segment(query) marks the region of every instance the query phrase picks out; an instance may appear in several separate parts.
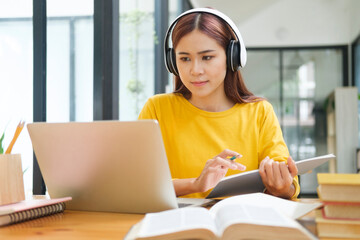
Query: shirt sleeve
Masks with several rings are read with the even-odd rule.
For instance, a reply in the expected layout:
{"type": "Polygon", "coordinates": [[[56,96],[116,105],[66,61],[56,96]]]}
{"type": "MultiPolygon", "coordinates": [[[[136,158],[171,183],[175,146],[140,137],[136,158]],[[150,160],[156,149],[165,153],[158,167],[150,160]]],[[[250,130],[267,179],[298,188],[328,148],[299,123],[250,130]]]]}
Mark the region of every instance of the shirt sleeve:
{"type": "Polygon", "coordinates": [[[139,115],[138,120],[147,119],[151,119],[158,120],[158,117],[157,117],[155,105],[152,99],[153,98],[149,98],[145,104],[139,115]]]}
{"type": "MultiPolygon", "coordinates": [[[[157,114],[156,112],[156,108],[153,99],[149,98],[145,104],[142,110],[139,115],[138,120],[151,119],[158,120],[157,114]]],[[[175,180],[179,178],[177,178],[172,178],[172,180],[175,180]]]]}
{"type": "Polygon", "coordinates": [[[289,151],[284,141],[282,131],[279,123],[275,113],[271,104],[266,101],[263,106],[264,108],[262,117],[260,120],[259,143],[258,156],[260,161],[267,156],[275,160],[280,161],[286,161],[289,155],[289,151]]]}
{"type": "MultiPolygon", "coordinates": [[[[267,102],[264,105],[264,114],[260,124],[261,128],[260,127],[259,142],[259,148],[260,148],[258,152],[259,156],[259,163],[267,156],[276,161],[283,161],[287,162],[287,159],[290,155],[287,147],[284,140],[281,128],[276,115],[271,104],[267,102]]],[[[298,176],[295,176],[293,180],[293,184],[295,187],[295,193],[291,198],[296,199],[300,192],[300,186],[298,180],[298,176]]]]}
{"type": "Polygon", "coordinates": [[[293,180],[293,184],[295,187],[295,192],[293,196],[292,195],[291,199],[296,199],[298,196],[300,192],[300,187],[299,183],[298,176],[295,176],[293,180]]]}

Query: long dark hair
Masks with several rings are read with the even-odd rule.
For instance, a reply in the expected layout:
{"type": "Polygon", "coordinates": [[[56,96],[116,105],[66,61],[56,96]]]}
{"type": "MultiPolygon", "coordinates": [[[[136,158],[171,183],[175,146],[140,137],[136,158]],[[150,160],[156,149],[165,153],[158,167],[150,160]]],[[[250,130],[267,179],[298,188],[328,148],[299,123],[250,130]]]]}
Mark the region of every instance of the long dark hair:
{"type": "MultiPolygon", "coordinates": [[[[173,48],[175,49],[181,38],[196,29],[200,31],[218,42],[223,48],[225,52],[231,39],[236,39],[234,33],[224,21],[216,16],[208,13],[193,13],[184,16],[178,21],[173,30],[172,34],[173,48]]],[[[264,98],[254,96],[254,94],[248,90],[244,82],[241,74],[239,70],[235,72],[231,71],[228,67],[224,82],[224,90],[227,97],[236,103],[246,103],[259,101],[264,98]]],[[[181,93],[185,98],[190,99],[191,97],[191,93],[182,82],[179,76],[175,76],[175,86],[174,93],[181,93]]]]}

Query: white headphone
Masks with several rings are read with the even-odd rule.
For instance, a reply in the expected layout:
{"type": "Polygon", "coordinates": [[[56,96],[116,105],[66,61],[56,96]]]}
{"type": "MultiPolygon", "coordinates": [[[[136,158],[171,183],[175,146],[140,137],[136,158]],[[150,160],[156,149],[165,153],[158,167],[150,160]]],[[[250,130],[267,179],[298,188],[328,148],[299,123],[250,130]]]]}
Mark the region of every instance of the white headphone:
{"type": "Polygon", "coordinates": [[[220,11],[208,8],[196,8],[187,11],[178,16],[172,23],[169,27],[165,36],[164,47],[164,54],[166,67],[169,72],[175,75],[179,75],[176,64],[176,60],[175,53],[174,49],[169,47],[169,38],[174,27],[181,17],[193,13],[208,13],[218,17],[225,21],[232,30],[236,36],[237,40],[231,40],[227,48],[227,65],[233,72],[237,71],[240,67],[244,67],[246,63],[247,59],[247,55],[245,46],[239,30],[231,19],[220,11]]]}

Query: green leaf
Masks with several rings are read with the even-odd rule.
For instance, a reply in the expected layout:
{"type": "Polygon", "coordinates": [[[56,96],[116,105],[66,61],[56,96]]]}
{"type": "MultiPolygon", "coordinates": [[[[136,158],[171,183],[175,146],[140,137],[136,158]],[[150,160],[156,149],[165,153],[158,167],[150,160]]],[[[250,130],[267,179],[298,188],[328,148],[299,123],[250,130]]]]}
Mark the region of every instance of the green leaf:
{"type": "Polygon", "coordinates": [[[4,150],[3,147],[2,143],[3,145],[3,141],[5,132],[4,132],[1,137],[0,140],[0,154],[3,154],[4,150]]]}
{"type": "Polygon", "coordinates": [[[24,171],[23,169],[23,173],[24,175],[29,168],[28,166],[24,171]]]}

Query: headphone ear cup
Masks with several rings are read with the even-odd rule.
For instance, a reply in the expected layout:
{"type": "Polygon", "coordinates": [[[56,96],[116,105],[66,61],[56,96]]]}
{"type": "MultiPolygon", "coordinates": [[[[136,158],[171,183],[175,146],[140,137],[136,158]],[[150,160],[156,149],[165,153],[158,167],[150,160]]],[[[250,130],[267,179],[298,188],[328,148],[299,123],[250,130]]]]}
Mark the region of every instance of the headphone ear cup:
{"type": "Polygon", "coordinates": [[[171,61],[171,55],[170,51],[171,53],[171,48],[170,48],[166,50],[165,58],[165,62],[168,70],[171,74],[173,71],[171,70],[174,70],[170,67],[172,66],[171,61]]]}
{"type": "Polygon", "coordinates": [[[178,72],[177,70],[175,54],[173,49],[171,48],[170,47],[167,51],[166,56],[166,62],[168,69],[171,72],[169,73],[173,73],[173,74],[178,76],[178,72]]]}
{"type": "Polygon", "coordinates": [[[227,49],[227,65],[233,72],[237,71],[240,66],[240,47],[239,42],[231,39],[227,49]]]}

